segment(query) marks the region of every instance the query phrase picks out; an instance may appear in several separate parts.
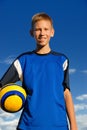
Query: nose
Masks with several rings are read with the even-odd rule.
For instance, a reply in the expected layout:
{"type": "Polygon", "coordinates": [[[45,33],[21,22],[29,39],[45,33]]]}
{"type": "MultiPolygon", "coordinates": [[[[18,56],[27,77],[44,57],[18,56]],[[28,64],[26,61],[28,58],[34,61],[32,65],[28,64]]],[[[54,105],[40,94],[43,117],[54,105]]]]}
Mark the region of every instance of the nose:
{"type": "Polygon", "coordinates": [[[44,29],[41,29],[40,32],[41,35],[44,35],[44,29]]]}

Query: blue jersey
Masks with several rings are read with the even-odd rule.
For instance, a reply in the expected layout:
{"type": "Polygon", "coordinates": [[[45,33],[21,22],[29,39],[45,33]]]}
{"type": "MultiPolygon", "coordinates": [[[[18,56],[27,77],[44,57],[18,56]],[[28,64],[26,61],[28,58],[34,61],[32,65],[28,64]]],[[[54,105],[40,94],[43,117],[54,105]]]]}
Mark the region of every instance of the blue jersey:
{"type": "MultiPolygon", "coordinates": [[[[67,57],[65,55],[51,51],[50,53],[44,54],[38,54],[34,51],[31,52],[22,54],[16,59],[10,68],[8,72],[9,73],[13,71],[11,70],[14,70],[13,77],[16,77],[12,79],[14,82],[20,79],[22,82],[25,89],[27,93],[27,97],[24,108],[19,121],[18,128],[16,129],[21,130],[68,130],[67,126],[67,122],[66,109],[64,97],[64,91],[67,87],[69,90],[69,85],[68,66],[69,66],[67,57]]],[[[1,81],[2,84],[6,84],[3,82],[6,81],[6,74],[3,79],[1,81]]],[[[10,83],[10,78],[9,81],[10,83]]]]}

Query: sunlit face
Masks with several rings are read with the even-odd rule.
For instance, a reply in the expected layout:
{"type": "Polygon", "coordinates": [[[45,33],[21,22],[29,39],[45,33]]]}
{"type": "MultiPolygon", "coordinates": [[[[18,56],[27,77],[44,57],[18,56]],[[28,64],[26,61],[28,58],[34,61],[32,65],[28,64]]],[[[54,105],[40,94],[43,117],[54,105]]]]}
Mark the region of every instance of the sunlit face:
{"type": "Polygon", "coordinates": [[[54,30],[49,20],[39,20],[41,21],[37,21],[34,26],[33,31],[34,32],[32,32],[37,44],[37,45],[44,46],[48,44],[49,44],[50,38],[53,37],[54,33],[54,30]]]}

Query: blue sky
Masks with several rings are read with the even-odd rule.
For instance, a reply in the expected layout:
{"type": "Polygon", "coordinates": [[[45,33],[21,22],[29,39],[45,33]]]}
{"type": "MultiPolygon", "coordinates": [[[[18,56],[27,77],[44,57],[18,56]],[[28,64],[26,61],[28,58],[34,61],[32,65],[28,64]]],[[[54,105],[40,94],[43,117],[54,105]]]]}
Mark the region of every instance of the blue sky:
{"type": "MultiPolygon", "coordinates": [[[[32,0],[0,0],[0,79],[12,62],[18,55],[24,52],[32,50],[35,48],[35,43],[33,38],[29,35],[29,31],[31,22],[31,17],[36,13],[41,12],[45,12],[52,17],[54,25],[55,31],[55,36],[52,38],[50,43],[53,50],[60,52],[61,52],[67,55],[70,61],[70,82],[71,90],[75,108],[77,122],[78,124],[79,130],[86,130],[87,128],[87,57],[86,59],[87,53],[87,1],[85,0],[54,0],[47,1],[47,0],[42,1],[40,0],[36,1],[32,0]]],[[[0,130],[4,130],[6,126],[8,130],[15,130],[21,112],[13,114],[10,114],[0,110],[0,130]]]]}

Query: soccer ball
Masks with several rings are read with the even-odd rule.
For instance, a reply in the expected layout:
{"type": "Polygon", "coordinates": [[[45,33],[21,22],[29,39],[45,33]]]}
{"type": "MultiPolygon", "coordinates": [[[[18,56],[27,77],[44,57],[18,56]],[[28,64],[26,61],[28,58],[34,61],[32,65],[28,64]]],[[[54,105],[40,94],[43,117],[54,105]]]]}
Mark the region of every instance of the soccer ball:
{"type": "Polygon", "coordinates": [[[23,89],[24,88],[16,84],[8,84],[3,87],[2,88],[0,91],[0,103],[1,109],[2,109],[7,112],[12,113],[20,111],[23,107],[26,99],[27,94],[26,96],[26,91],[23,89]]]}

